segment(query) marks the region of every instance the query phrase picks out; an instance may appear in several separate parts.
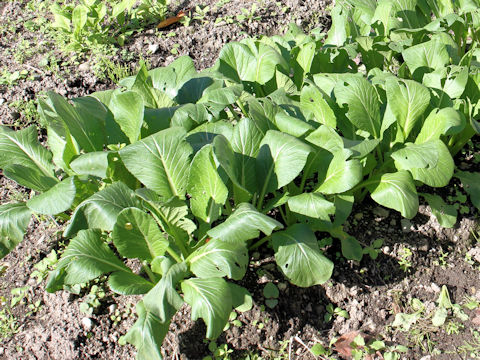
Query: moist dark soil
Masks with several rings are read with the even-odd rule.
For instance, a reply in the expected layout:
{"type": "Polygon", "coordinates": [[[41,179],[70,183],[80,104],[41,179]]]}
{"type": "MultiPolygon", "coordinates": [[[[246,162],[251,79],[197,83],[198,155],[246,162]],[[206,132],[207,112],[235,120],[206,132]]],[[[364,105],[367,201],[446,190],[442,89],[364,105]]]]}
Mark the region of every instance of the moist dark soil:
{"type": "MultiPolygon", "coordinates": [[[[462,210],[454,229],[441,228],[427,205],[421,205],[419,214],[411,220],[402,219],[398,213],[378,206],[368,199],[354,207],[345,229],[365,246],[377,239],[384,240],[375,260],[366,254],[361,262],[344,260],[337,241],[325,248],[326,255],[336,263],[333,278],[326,284],[305,289],[288,284],[276,266],[271,249],[253,254],[246,277],[240,283],[253,294],[254,305],[250,311],[240,313],[215,343],[227,345],[232,359],[285,359],[319,359],[309,351],[317,342],[327,347],[332,338],[359,333],[368,338],[382,340],[389,346],[404,345],[408,350],[401,359],[472,359],[480,355],[480,337],[474,338],[474,331],[480,331],[480,312],[464,309],[468,319],[461,320],[449,315],[447,326],[436,328],[430,324],[442,286],[447,287],[452,303],[480,302],[480,242],[471,235],[476,233],[478,211],[469,203],[458,199],[463,190],[455,179],[440,194],[445,198],[450,197],[462,210]],[[414,313],[411,302],[416,297],[426,307],[422,317],[406,332],[392,326],[396,313],[414,313]],[[270,309],[262,292],[267,282],[274,282],[280,290],[278,304],[270,309]],[[328,304],[347,311],[348,318],[336,314],[328,321],[328,304]]],[[[136,351],[131,345],[120,346],[117,341],[135,321],[134,305],[140,297],[118,296],[110,292],[101,279],[96,285],[105,290],[96,306],[90,305],[91,313],[85,313],[89,289],[82,289],[76,294],[64,291],[50,294],[45,291],[45,277],[38,281],[33,277],[34,265],[64,246],[61,220],[45,217],[33,218],[24,241],[10,254],[0,261],[0,359],[133,359],[136,351]],[[25,289],[20,303],[10,307],[14,294],[20,287],[25,289]]],[[[307,30],[320,26],[325,32],[330,24],[328,13],[329,1],[258,1],[257,19],[214,25],[217,18],[236,17],[243,9],[251,9],[252,1],[233,0],[218,8],[213,0],[170,5],[172,13],[197,5],[210,6],[210,10],[202,19],[194,20],[187,26],[177,24],[160,31],[153,26],[133,35],[122,50],[108,56],[111,61],[133,70],[142,59],[152,68],[166,65],[182,54],[191,56],[199,70],[213,65],[223,44],[249,36],[282,34],[291,21],[307,30]]],[[[29,77],[8,85],[0,85],[0,124],[21,128],[35,123],[35,111],[23,105],[50,90],[72,98],[115,87],[114,82],[96,67],[98,58],[89,53],[77,55],[64,53],[49,32],[40,27],[33,29],[24,25],[39,15],[24,1],[0,2],[0,71],[11,73],[27,69],[29,77]]],[[[205,338],[205,326],[201,320],[193,323],[189,307],[184,305],[175,316],[162,348],[165,359],[199,359],[212,354],[205,338]]],[[[28,199],[31,193],[0,175],[0,204],[28,199]]],[[[457,160],[465,170],[480,171],[475,155],[480,153],[473,143],[457,160]]],[[[329,358],[338,358],[343,352],[338,349],[329,358]]],[[[384,359],[379,353],[370,358],[384,359]]],[[[30,1],[38,5],[43,1],[30,1]]]]}

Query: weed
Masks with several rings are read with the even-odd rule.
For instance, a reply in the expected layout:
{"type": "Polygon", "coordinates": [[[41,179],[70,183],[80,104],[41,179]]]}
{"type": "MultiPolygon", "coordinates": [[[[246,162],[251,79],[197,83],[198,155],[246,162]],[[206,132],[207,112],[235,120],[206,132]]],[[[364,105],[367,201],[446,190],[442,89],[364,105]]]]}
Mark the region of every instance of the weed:
{"type": "Polygon", "coordinates": [[[349,318],[349,315],[347,311],[338,307],[336,307],[331,303],[326,306],[326,310],[327,312],[324,316],[324,322],[328,322],[332,321],[335,316],[339,316],[344,318],[347,319],[349,318]]]}
{"type": "Polygon", "coordinates": [[[10,307],[5,298],[6,297],[0,296],[0,303],[1,307],[0,312],[0,340],[6,339],[18,332],[19,326],[17,320],[13,314],[10,307]]]}
{"type": "Polygon", "coordinates": [[[409,271],[412,266],[411,258],[413,254],[411,250],[407,247],[403,248],[400,254],[400,258],[398,261],[399,264],[401,269],[405,272],[409,271]]]}

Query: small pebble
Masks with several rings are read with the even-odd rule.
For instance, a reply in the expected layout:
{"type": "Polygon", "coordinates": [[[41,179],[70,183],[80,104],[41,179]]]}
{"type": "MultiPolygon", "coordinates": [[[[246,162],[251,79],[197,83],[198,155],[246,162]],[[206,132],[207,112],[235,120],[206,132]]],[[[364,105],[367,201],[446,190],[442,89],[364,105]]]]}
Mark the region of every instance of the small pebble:
{"type": "Polygon", "coordinates": [[[117,305],[115,304],[111,304],[108,308],[110,313],[114,313],[117,308],[117,305]]]}
{"type": "Polygon", "coordinates": [[[412,224],[411,224],[410,220],[406,219],[401,219],[401,225],[402,231],[406,233],[411,232],[412,228],[412,224]]]}
{"type": "Polygon", "coordinates": [[[431,283],[431,288],[434,292],[438,293],[436,292],[440,292],[441,289],[440,288],[437,284],[433,283],[431,283]]]}
{"type": "Polygon", "coordinates": [[[155,54],[158,50],[159,49],[159,45],[154,43],[155,44],[149,44],[148,46],[148,50],[151,54],[155,54]]]}
{"type": "Polygon", "coordinates": [[[88,72],[90,70],[90,66],[88,62],[83,62],[85,63],[80,64],[78,68],[78,70],[84,72],[88,72]]]}
{"type": "Polygon", "coordinates": [[[5,99],[4,98],[0,98],[0,105],[3,105],[5,103],[5,99]]]}
{"type": "Polygon", "coordinates": [[[85,318],[82,318],[81,322],[84,328],[88,331],[92,329],[93,324],[91,319],[87,317],[83,317],[85,318]]]}

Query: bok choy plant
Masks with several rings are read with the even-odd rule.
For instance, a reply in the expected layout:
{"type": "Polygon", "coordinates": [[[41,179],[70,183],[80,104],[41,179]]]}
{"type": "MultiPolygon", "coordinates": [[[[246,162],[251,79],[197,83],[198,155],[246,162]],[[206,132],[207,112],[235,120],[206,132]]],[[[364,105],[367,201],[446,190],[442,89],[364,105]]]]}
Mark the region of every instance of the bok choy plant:
{"type": "MultiPolygon", "coordinates": [[[[16,132],[0,126],[0,167],[5,175],[38,194],[26,202],[0,205],[0,256],[4,256],[21,241],[32,213],[68,216],[64,236],[71,239],[46,287],[49,292],[107,275],[111,290],[123,295],[145,294],[137,306],[138,320],[122,340],[136,345],[139,359],[161,359],[161,346],[174,313],[185,303],[191,307],[193,320],[200,318],[207,324],[207,337],[214,338],[221,333],[233,308],[244,309],[251,294],[234,282],[243,279],[249,260],[249,251],[264,246],[272,247],[278,267],[292,284],[303,287],[325,283],[332,275],[333,263],[318,246],[323,236],[338,238],[345,258],[362,260],[361,243],[342,229],[355,201],[360,202],[368,196],[379,204],[398,211],[409,219],[417,214],[420,194],[438,215],[446,203],[437,195],[417,193],[417,187],[445,187],[454,175],[467,184],[473,184],[477,174],[455,171],[454,156],[480,128],[478,122],[480,106],[478,32],[478,6],[463,5],[446,10],[425,2],[351,1],[340,2],[332,11],[333,25],[327,35],[316,32],[305,34],[293,24],[284,36],[263,37],[225,44],[214,67],[197,72],[190,57],[180,57],[168,66],[149,71],[143,66],[136,75],[122,80],[119,87],[69,101],[52,92],[39,102],[39,111],[47,131],[47,147],[39,144],[34,126],[16,132]]],[[[478,199],[472,190],[472,200],[478,207],[478,199]]]]}

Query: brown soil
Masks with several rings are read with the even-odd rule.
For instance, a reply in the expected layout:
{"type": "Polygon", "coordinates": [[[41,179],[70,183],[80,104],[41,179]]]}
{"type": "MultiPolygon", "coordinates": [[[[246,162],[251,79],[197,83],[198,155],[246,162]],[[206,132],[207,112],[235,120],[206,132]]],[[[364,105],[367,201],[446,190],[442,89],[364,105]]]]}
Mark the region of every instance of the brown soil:
{"type": "MultiPolygon", "coordinates": [[[[471,238],[471,230],[475,228],[478,211],[469,204],[454,229],[443,229],[431,214],[429,208],[422,205],[419,214],[411,221],[402,220],[397,212],[381,208],[367,200],[355,207],[345,229],[365,245],[381,237],[384,241],[376,261],[365,255],[361,262],[347,261],[340,256],[340,246],[335,243],[327,249],[327,254],[336,264],[334,275],[327,284],[304,289],[288,284],[276,267],[271,253],[267,248],[258,259],[252,259],[247,275],[241,283],[253,294],[254,308],[237,316],[242,326],[231,325],[217,340],[217,344],[228,344],[232,358],[244,359],[249,354],[259,354],[264,359],[316,359],[307,349],[319,342],[326,346],[333,337],[359,330],[391,345],[404,344],[410,349],[403,359],[465,359],[472,355],[461,353],[465,342],[473,343],[472,330],[480,331],[479,314],[465,309],[469,320],[461,321],[448,318],[464,327],[456,334],[432,327],[428,319],[421,320],[414,326],[418,333],[400,331],[390,326],[397,312],[412,312],[409,301],[415,297],[422,301],[431,316],[442,285],[447,286],[453,303],[464,303],[467,296],[480,302],[480,254],[480,243],[471,238]],[[274,282],[282,289],[278,305],[272,309],[266,306],[262,291],[266,282],[274,282]],[[330,323],[325,321],[326,308],[329,303],[348,311],[349,319],[336,315],[330,323]],[[407,257],[408,269],[401,270],[399,263],[407,247],[413,254],[407,257]],[[466,261],[466,253],[474,254],[472,261],[466,261]]],[[[31,277],[34,265],[62,246],[61,225],[48,217],[32,220],[25,240],[13,252],[0,261],[0,271],[4,270],[0,287],[0,299],[5,310],[12,299],[11,289],[27,287],[24,301],[11,309],[15,322],[15,333],[0,340],[0,359],[133,359],[136,351],[131,345],[120,346],[117,341],[136,320],[130,309],[139,297],[119,297],[108,291],[90,316],[80,312],[80,304],[85,301],[86,289],[75,295],[64,291],[53,294],[45,293],[45,280],[39,283],[31,277]],[[39,300],[40,307],[33,311],[29,306],[39,300]]],[[[194,21],[187,27],[176,25],[163,31],[160,38],[153,28],[136,35],[125,45],[126,53],[133,54],[130,65],[133,69],[142,57],[153,67],[166,65],[180,55],[190,55],[199,69],[212,66],[224,42],[240,39],[247,35],[281,34],[292,20],[306,29],[318,27],[329,28],[329,19],[325,10],[328,2],[308,0],[304,1],[283,0],[278,3],[270,0],[261,1],[258,12],[259,20],[220,26],[214,26],[215,18],[239,14],[241,8],[250,8],[252,2],[233,0],[219,9],[215,7],[215,1],[207,0],[201,5],[210,5],[211,9],[202,21],[194,21]],[[178,55],[170,52],[178,43],[178,55]],[[280,14],[284,5],[290,9],[284,14],[280,14]],[[176,36],[165,37],[173,30],[176,36]],[[152,55],[148,48],[157,50],[152,55]]],[[[13,102],[33,100],[44,91],[51,90],[71,98],[114,87],[112,80],[102,79],[93,71],[94,61],[86,57],[63,64],[69,57],[56,48],[50,36],[40,31],[31,32],[24,25],[27,20],[35,18],[36,14],[28,9],[25,1],[0,2],[0,23],[10,26],[0,33],[0,65],[10,72],[27,69],[33,77],[9,86],[0,86],[0,124],[23,127],[30,121],[25,112],[11,107],[13,102]],[[24,39],[35,48],[20,61],[16,52],[24,39]],[[41,63],[46,55],[58,59],[58,69],[41,67],[41,63]]],[[[205,340],[205,326],[201,321],[191,322],[189,309],[186,305],[176,315],[163,345],[165,359],[200,359],[211,354],[205,340]]],[[[0,175],[0,204],[29,197],[30,193],[0,175]]],[[[465,154],[458,160],[471,170],[479,170],[472,154],[465,154]]],[[[461,190],[453,180],[443,195],[452,195],[461,190]]],[[[194,6],[187,1],[171,11],[194,6]]],[[[124,62],[120,54],[111,58],[118,63],[124,62]]],[[[0,324],[6,320],[0,316],[0,324]]]]}

